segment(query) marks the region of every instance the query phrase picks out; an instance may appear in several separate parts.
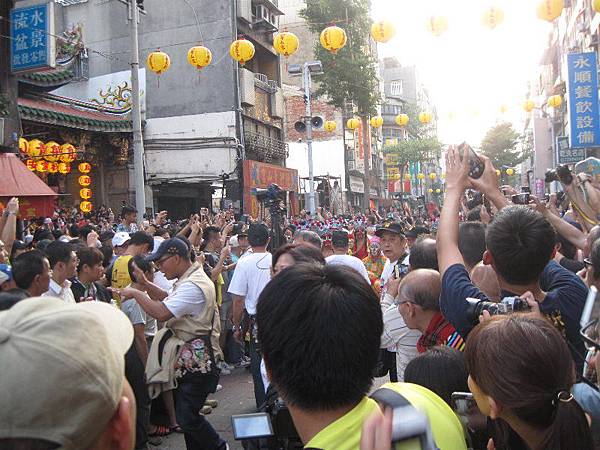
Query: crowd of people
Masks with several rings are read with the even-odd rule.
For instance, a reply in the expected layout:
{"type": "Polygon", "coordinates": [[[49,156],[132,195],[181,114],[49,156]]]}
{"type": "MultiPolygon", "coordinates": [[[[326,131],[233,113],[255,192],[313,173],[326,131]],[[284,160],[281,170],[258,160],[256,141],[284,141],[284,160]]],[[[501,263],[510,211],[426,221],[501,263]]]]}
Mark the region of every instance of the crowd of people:
{"type": "MultiPolygon", "coordinates": [[[[208,397],[221,388],[220,377],[244,366],[252,375],[256,410],[271,414],[273,398],[286,405],[301,447],[326,450],[385,450],[402,441],[405,448],[474,449],[593,449],[600,411],[594,335],[582,336],[580,323],[588,294],[600,286],[600,227],[589,213],[582,217],[581,190],[600,189],[595,180],[582,174],[564,188],[568,195],[559,203],[554,194],[543,200],[528,195],[526,204],[512,204],[512,187],[501,187],[492,163],[482,155],[483,175],[476,179],[469,177],[469,157],[451,146],[446,157],[445,196],[440,210],[409,206],[336,215],[320,207],[312,218],[307,212],[281,220],[284,242],[276,248],[272,244],[274,222],[204,208],[185,220],[171,220],[166,210],[142,221],[134,207],[124,205],[118,216],[104,206],[91,215],[58,208],[53,216],[30,221],[18,218],[19,200],[10,199],[0,218],[0,386],[4,399],[0,414],[0,449],[145,449],[169,433],[183,433],[187,450],[230,448],[206,417],[218,402],[208,397]],[[390,382],[373,391],[374,379],[388,376],[390,382]]],[[[246,442],[247,448],[281,448],[277,427],[273,437],[246,442]]]]}

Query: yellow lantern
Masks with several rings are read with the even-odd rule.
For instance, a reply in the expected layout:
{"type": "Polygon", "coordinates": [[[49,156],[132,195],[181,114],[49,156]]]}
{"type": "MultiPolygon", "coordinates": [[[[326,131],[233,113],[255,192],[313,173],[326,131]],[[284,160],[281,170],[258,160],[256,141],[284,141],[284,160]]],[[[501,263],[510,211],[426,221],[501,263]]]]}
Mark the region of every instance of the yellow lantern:
{"type": "Polygon", "coordinates": [[[557,108],[561,106],[562,104],[562,97],[559,95],[552,95],[554,96],[550,96],[547,101],[547,105],[553,108],[557,108]]]}
{"type": "Polygon", "coordinates": [[[324,126],[325,131],[330,132],[331,132],[335,131],[337,127],[337,123],[336,122],[332,120],[327,120],[329,121],[325,121],[324,126]]]}
{"type": "Polygon", "coordinates": [[[499,169],[495,169],[497,170],[495,171],[497,176],[500,176],[501,175],[501,171],[499,169]]]}
{"type": "Polygon", "coordinates": [[[537,10],[537,14],[538,18],[551,22],[560,17],[564,8],[564,0],[542,0],[539,4],[537,10]]]}
{"type": "Polygon", "coordinates": [[[407,174],[404,175],[405,182],[406,181],[410,181],[411,179],[411,175],[407,173],[407,174]]]}
{"type": "Polygon", "coordinates": [[[438,188],[435,190],[436,194],[440,194],[441,193],[441,189],[438,188]]]}
{"type": "Polygon", "coordinates": [[[353,130],[357,129],[360,125],[360,121],[358,118],[354,117],[347,120],[346,126],[348,129],[353,130]]]}
{"type": "Polygon", "coordinates": [[[435,180],[437,178],[437,174],[434,172],[433,172],[429,174],[429,178],[432,180],[435,180]]]}
{"type": "Polygon", "coordinates": [[[427,26],[428,30],[435,36],[438,37],[442,35],[446,31],[448,27],[448,23],[446,18],[442,16],[431,16],[428,21],[427,26]]]}
{"type": "Polygon", "coordinates": [[[391,22],[386,20],[384,20],[377,22],[373,23],[371,29],[371,35],[374,40],[381,43],[387,43],[395,35],[396,31],[394,26],[391,22]]]}
{"type": "Polygon", "coordinates": [[[504,13],[501,9],[491,6],[485,10],[482,16],[482,21],[483,25],[491,29],[495,28],[503,22],[504,18],[504,13]]]}
{"type": "Polygon", "coordinates": [[[81,188],[79,192],[81,198],[85,199],[86,200],[90,199],[92,196],[92,190],[88,188],[81,188]]]}
{"type": "Polygon", "coordinates": [[[383,118],[380,116],[375,116],[370,119],[370,123],[371,127],[376,128],[380,128],[383,124],[383,118]]]}
{"type": "Polygon", "coordinates": [[[433,193],[433,189],[431,188],[429,188],[428,191],[428,193],[433,193]]]}
{"type": "Polygon", "coordinates": [[[33,158],[37,158],[41,156],[43,154],[45,146],[43,142],[38,139],[34,139],[30,141],[29,140],[28,151],[28,155],[33,158]]]}
{"type": "Polygon", "coordinates": [[[595,12],[600,13],[600,0],[593,0],[592,2],[592,6],[595,12]]]}
{"type": "Polygon", "coordinates": [[[409,120],[409,116],[406,114],[400,114],[396,116],[395,120],[396,124],[402,127],[408,124],[410,119],[409,120]]]}
{"type": "Polygon", "coordinates": [[[49,162],[48,165],[48,172],[53,174],[58,172],[58,163],[56,162],[49,162]]]}
{"type": "Polygon", "coordinates": [[[83,162],[78,165],[78,169],[80,173],[85,174],[89,173],[91,170],[91,164],[87,162],[83,162]]]}
{"type": "Polygon", "coordinates": [[[425,179],[425,174],[421,173],[418,173],[417,175],[417,179],[421,180],[425,179]]]}
{"type": "Polygon", "coordinates": [[[80,186],[86,187],[90,185],[91,183],[91,177],[87,175],[83,175],[78,178],[78,182],[80,186]]]}
{"type": "Polygon", "coordinates": [[[82,201],[79,206],[81,211],[85,213],[87,213],[91,212],[93,207],[91,202],[87,201],[82,201]]]}
{"type": "Polygon", "coordinates": [[[27,159],[25,162],[26,167],[31,171],[35,171],[36,169],[36,161],[35,161],[31,159],[27,159]]]}
{"type": "Polygon", "coordinates": [[[58,164],[58,172],[64,175],[70,173],[71,169],[71,167],[69,163],[61,162],[59,163],[58,164]]]}
{"type": "Polygon", "coordinates": [[[514,170],[515,169],[510,168],[506,169],[506,173],[509,177],[510,176],[514,175],[514,170]]]}
{"type": "Polygon", "coordinates": [[[36,171],[43,173],[47,171],[48,169],[48,162],[44,160],[38,160],[36,164],[36,171]]]}
{"type": "Polygon", "coordinates": [[[187,57],[188,63],[193,66],[199,70],[211,64],[212,59],[212,55],[211,51],[207,48],[203,46],[194,46],[188,50],[187,57]]]}
{"type": "Polygon", "coordinates": [[[341,28],[333,25],[324,29],[321,33],[320,38],[320,42],[323,47],[327,50],[334,54],[339,50],[345,46],[347,42],[347,37],[346,32],[341,28]]]}
{"type": "Polygon", "coordinates": [[[76,149],[73,145],[69,143],[66,143],[60,146],[61,151],[60,160],[60,161],[64,163],[70,163],[76,160],[76,149]]]}
{"type": "Polygon", "coordinates": [[[44,159],[50,162],[55,162],[59,160],[61,151],[60,149],[60,145],[54,141],[46,142],[43,153],[44,159]]]}
{"type": "Polygon", "coordinates": [[[249,41],[240,37],[239,39],[234,41],[230,46],[230,55],[233,59],[237,61],[242,65],[252,59],[255,53],[255,48],[253,44],[249,41]]]}
{"type": "Polygon", "coordinates": [[[28,141],[24,138],[20,137],[22,138],[19,138],[19,150],[21,154],[27,155],[28,153],[28,141]]]}
{"type": "Polygon", "coordinates": [[[528,113],[532,111],[535,107],[535,103],[533,100],[529,99],[523,103],[523,109],[528,113]]]}
{"type": "Polygon", "coordinates": [[[149,69],[159,75],[165,72],[169,68],[170,64],[170,58],[167,54],[163,52],[159,49],[150,53],[147,58],[146,65],[149,69]]]}
{"type": "Polygon", "coordinates": [[[422,124],[426,124],[430,123],[433,117],[431,113],[427,112],[423,112],[419,114],[418,119],[422,124]]]}
{"type": "Polygon", "coordinates": [[[280,33],[275,34],[273,38],[273,46],[277,53],[282,55],[288,57],[293,54],[298,50],[299,46],[299,39],[295,34],[290,32],[285,31],[280,33]]]}

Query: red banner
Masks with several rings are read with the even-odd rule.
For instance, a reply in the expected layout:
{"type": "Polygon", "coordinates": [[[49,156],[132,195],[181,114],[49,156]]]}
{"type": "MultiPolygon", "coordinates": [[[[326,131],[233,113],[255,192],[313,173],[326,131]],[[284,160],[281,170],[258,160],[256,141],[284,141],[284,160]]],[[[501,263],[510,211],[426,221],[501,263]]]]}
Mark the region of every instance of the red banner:
{"type": "MultiPolygon", "coordinates": [[[[50,217],[54,214],[55,198],[50,196],[41,196],[39,197],[19,197],[19,218],[50,217]]],[[[4,210],[6,205],[11,198],[0,197],[0,210],[4,210]]]]}
{"type": "Polygon", "coordinates": [[[296,194],[298,190],[298,174],[297,170],[282,167],[250,160],[245,160],[243,164],[244,182],[244,213],[249,214],[253,217],[257,217],[259,210],[259,206],[256,197],[256,189],[265,189],[271,184],[275,183],[283,190],[290,192],[291,211],[294,215],[297,210],[297,203],[296,194]]]}

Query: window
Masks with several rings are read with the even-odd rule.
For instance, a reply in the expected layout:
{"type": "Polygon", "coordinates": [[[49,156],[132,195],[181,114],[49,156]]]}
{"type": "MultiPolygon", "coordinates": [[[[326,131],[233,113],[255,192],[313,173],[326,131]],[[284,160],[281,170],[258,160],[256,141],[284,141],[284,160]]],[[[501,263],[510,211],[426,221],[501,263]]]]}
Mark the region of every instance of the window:
{"type": "Polygon", "coordinates": [[[392,81],[390,87],[390,91],[392,96],[400,96],[404,93],[403,92],[402,80],[394,80],[396,81],[392,81]]]}

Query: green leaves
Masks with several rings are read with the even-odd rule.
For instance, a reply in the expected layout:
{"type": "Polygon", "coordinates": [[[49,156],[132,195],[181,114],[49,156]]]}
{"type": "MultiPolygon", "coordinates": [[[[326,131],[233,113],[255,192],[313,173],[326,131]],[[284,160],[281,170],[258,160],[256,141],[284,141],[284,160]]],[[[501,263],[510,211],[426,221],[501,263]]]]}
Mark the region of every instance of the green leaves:
{"type": "Polygon", "coordinates": [[[499,168],[503,166],[514,167],[521,163],[531,156],[531,147],[522,144],[522,137],[513,128],[512,124],[506,122],[495,125],[487,132],[481,144],[482,153],[491,159],[494,167],[499,168]]]}

